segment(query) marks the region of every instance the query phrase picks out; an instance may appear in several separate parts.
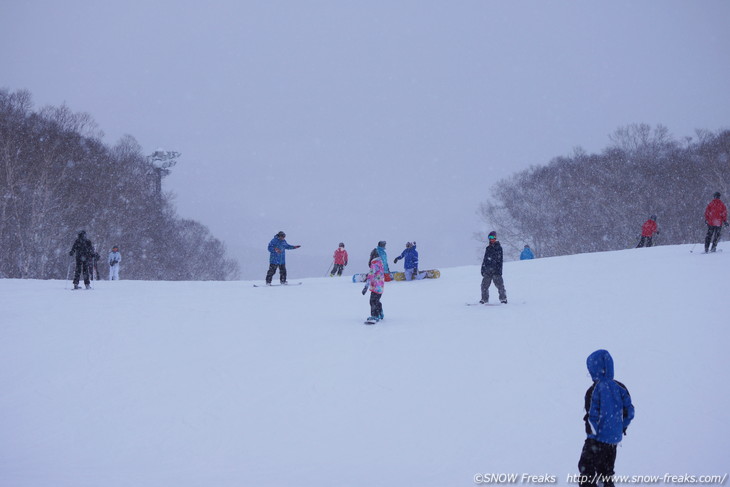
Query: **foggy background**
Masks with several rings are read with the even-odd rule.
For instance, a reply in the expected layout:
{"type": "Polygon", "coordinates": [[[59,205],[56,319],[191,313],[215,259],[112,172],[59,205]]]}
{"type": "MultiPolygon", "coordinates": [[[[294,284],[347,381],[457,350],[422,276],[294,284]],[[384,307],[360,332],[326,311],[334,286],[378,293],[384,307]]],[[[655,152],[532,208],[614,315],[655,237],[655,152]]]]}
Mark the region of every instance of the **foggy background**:
{"type": "Polygon", "coordinates": [[[37,106],[66,104],[74,111],[91,113],[111,144],[127,133],[136,138],[149,155],[159,147],[183,153],[162,186],[175,195],[179,216],[198,220],[226,243],[230,256],[240,261],[242,279],[263,279],[268,263],[267,244],[277,231],[285,230],[289,243],[303,247],[287,253],[290,277],[325,275],[338,242],[345,242],[351,261],[346,273],[365,271],[367,255],[379,240],[386,240],[390,262],[408,241],[417,241],[423,269],[472,264],[481,258],[481,247],[472,234],[491,230],[476,214],[492,184],[516,171],[547,162],[580,146],[588,152],[601,152],[615,129],[631,123],[664,124],[675,137],[693,136],[695,130],[728,128],[730,72],[728,59],[730,3],[723,1],[663,1],[593,3],[572,1],[352,2],[347,1],[213,2],[144,1],[120,2],[5,0],[0,5],[0,87],[30,90],[37,106]]]}

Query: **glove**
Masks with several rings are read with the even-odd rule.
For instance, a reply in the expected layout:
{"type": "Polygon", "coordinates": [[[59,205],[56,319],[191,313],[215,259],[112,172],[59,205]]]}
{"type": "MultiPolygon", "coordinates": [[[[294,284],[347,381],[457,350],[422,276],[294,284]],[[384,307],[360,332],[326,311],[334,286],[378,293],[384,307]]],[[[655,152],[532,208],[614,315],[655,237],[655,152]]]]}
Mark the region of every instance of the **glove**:
{"type": "Polygon", "coordinates": [[[627,428],[623,428],[623,435],[626,436],[627,434],[627,428]]]}
{"type": "Polygon", "coordinates": [[[294,249],[297,249],[301,247],[300,245],[296,245],[292,247],[294,247],[294,249]]]}
{"type": "Polygon", "coordinates": [[[654,233],[657,235],[661,234],[660,233],[660,231],[658,230],[654,233]]]}
{"type": "Polygon", "coordinates": [[[362,295],[365,295],[368,289],[368,285],[366,284],[362,290],[362,295]]]}
{"type": "Polygon", "coordinates": [[[724,222],[724,226],[727,227],[729,226],[729,223],[728,222],[724,222]]]}
{"type": "Polygon", "coordinates": [[[69,251],[69,256],[73,256],[74,252],[72,250],[70,253],[69,251]]]}
{"type": "Polygon", "coordinates": [[[399,259],[399,257],[396,257],[394,260],[394,264],[398,264],[397,263],[399,259]]]}
{"type": "Polygon", "coordinates": [[[110,264],[110,266],[114,266],[118,263],[115,261],[111,261],[110,264]]]}

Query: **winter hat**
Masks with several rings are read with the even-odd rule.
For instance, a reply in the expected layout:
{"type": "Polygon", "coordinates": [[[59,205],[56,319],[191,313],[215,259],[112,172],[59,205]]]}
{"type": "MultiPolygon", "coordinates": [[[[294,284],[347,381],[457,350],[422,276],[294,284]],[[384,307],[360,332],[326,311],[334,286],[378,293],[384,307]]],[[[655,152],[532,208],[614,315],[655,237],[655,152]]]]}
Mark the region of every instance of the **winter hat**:
{"type": "Polygon", "coordinates": [[[112,251],[116,251],[120,248],[119,247],[115,245],[112,247],[112,251]]]}
{"type": "Polygon", "coordinates": [[[345,244],[341,242],[339,243],[339,247],[344,248],[345,246],[345,244]]]}
{"type": "Polygon", "coordinates": [[[386,241],[379,241],[378,243],[378,247],[383,247],[384,249],[386,245],[386,241]]]}
{"type": "Polygon", "coordinates": [[[495,239],[496,241],[497,235],[496,231],[491,231],[488,235],[488,237],[491,241],[491,239],[495,239]]]}
{"type": "Polygon", "coordinates": [[[414,245],[410,242],[407,242],[405,246],[407,247],[405,248],[409,248],[413,246],[414,245]]]}
{"type": "Polygon", "coordinates": [[[78,234],[79,237],[84,237],[86,235],[86,231],[84,230],[80,230],[80,232],[78,234]]]}
{"type": "Polygon", "coordinates": [[[648,218],[651,219],[649,220],[656,221],[656,217],[657,219],[656,215],[652,215],[648,218]]]}
{"type": "Polygon", "coordinates": [[[720,192],[715,192],[713,196],[714,198],[719,199],[721,196],[720,192]]]}
{"type": "Polygon", "coordinates": [[[286,235],[283,231],[279,231],[276,235],[276,237],[280,237],[285,238],[286,236],[286,235]]]}

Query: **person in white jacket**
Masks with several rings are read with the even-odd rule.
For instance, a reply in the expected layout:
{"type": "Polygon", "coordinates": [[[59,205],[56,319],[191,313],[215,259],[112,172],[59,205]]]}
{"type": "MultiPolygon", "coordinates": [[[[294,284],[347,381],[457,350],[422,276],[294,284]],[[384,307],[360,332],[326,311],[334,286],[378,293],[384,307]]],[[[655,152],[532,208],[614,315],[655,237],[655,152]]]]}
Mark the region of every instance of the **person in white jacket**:
{"type": "Polygon", "coordinates": [[[109,254],[108,258],[108,262],[110,267],[109,276],[109,280],[119,280],[119,269],[122,258],[118,246],[114,246],[109,254]]]}

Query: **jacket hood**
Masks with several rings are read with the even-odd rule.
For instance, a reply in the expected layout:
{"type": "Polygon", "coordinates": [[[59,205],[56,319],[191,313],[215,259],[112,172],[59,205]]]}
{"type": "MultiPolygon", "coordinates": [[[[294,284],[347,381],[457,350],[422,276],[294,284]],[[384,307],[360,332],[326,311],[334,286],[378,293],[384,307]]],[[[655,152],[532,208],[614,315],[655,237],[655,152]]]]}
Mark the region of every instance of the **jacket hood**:
{"type": "Polygon", "coordinates": [[[587,367],[593,381],[598,381],[604,379],[612,380],[614,377],[614,367],[613,360],[609,352],[605,350],[597,350],[588,356],[587,361],[587,367]]]}

